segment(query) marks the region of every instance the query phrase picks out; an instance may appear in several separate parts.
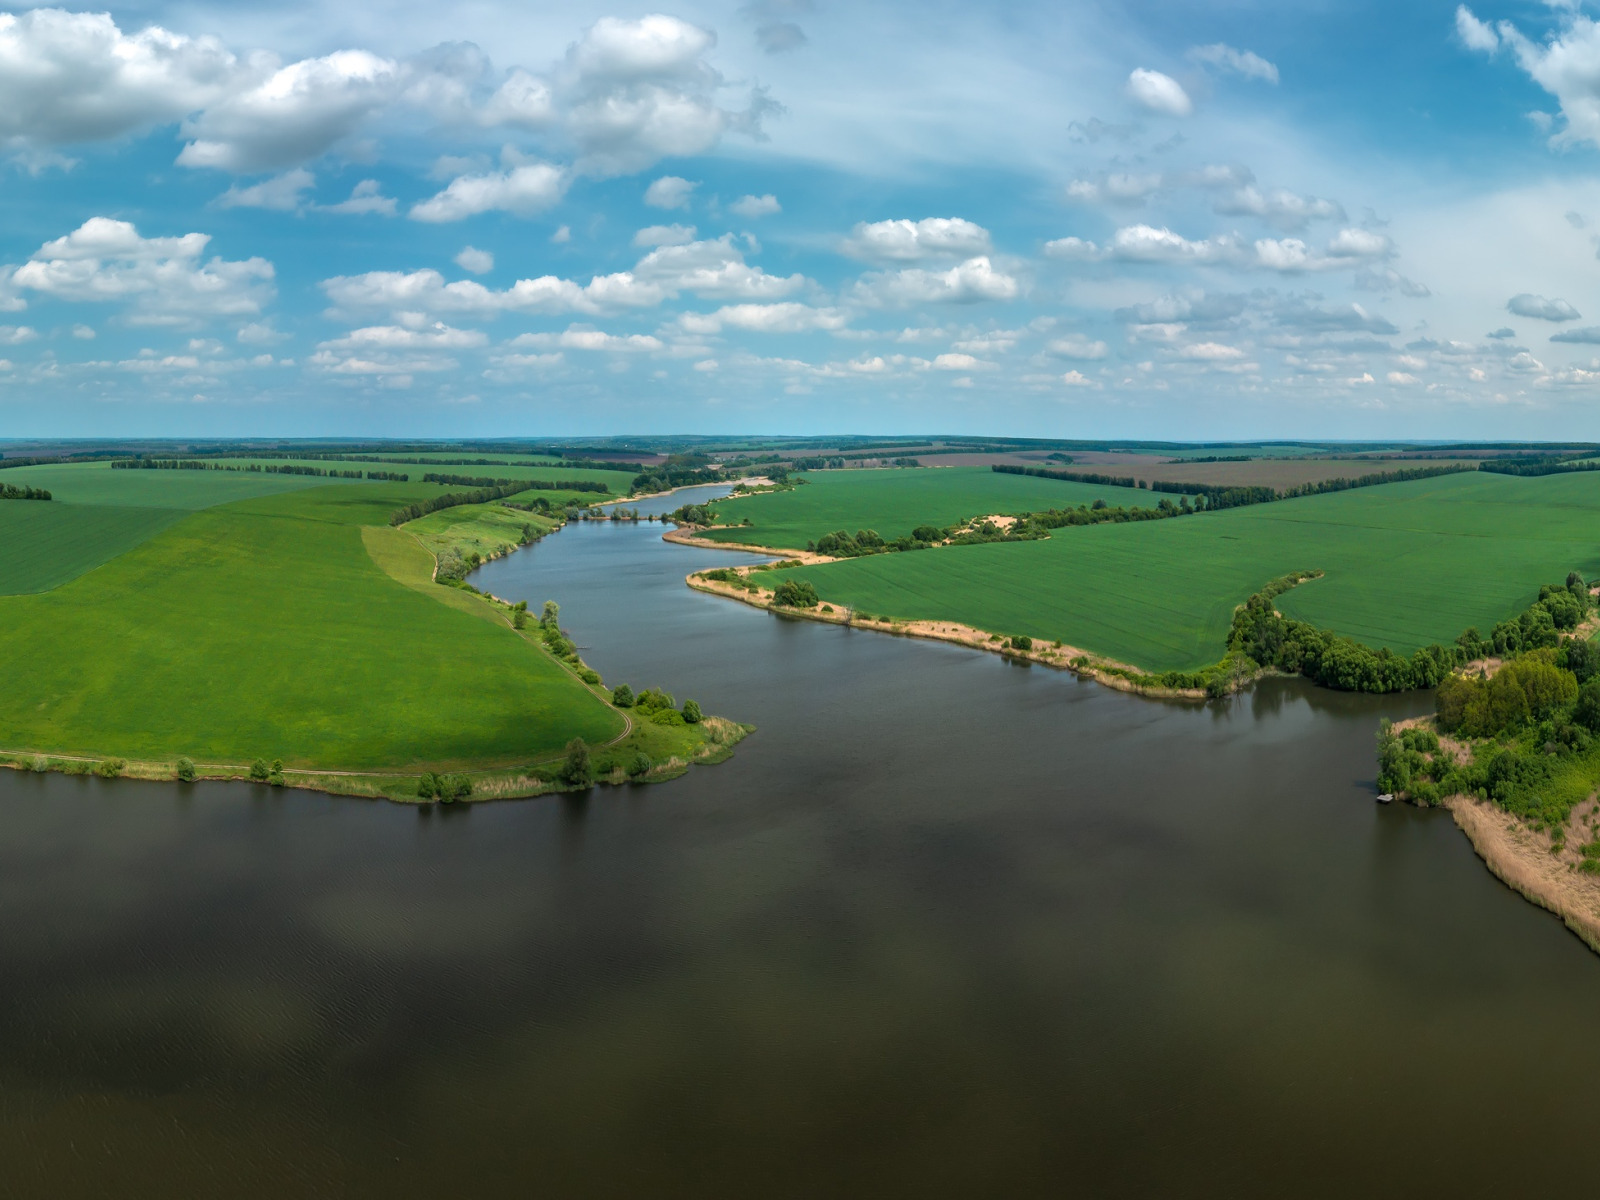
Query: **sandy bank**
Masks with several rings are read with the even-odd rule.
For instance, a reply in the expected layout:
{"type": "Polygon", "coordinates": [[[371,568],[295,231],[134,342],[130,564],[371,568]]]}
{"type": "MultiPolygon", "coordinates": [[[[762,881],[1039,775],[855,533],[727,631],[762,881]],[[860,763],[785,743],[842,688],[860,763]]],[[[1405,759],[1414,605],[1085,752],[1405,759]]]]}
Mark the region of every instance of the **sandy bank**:
{"type": "MultiPolygon", "coordinates": [[[[943,641],[997,654],[1016,661],[1025,661],[1072,672],[1118,690],[1155,698],[1203,700],[1206,694],[1201,689],[1174,689],[1144,686],[1111,671],[1139,672],[1138,668],[1096,656],[1077,647],[1036,642],[1029,650],[1008,647],[1000,635],[956,622],[883,619],[863,616],[847,608],[823,604],[807,609],[775,605],[772,591],[751,592],[723,581],[704,578],[700,573],[692,573],[685,578],[690,588],[788,616],[903,636],[943,641]]],[[[721,549],[733,548],[727,544],[667,534],[666,540],[721,549]]],[[[812,554],[811,561],[826,562],[834,560],[812,554]]],[[[793,557],[790,551],[766,551],[793,557]]],[[[733,568],[745,575],[753,568],[733,568]]]]}
{"type": "Polygon", "coordinates": [[[1580,870],[1576,844],[1597,810],[1593,797],[1574,811],[1570,821],[1571,834],[1561,852],[1553,852],[1551,834],[1535,831],[1489,802],[1457,794],[1442,801],[1493,874],[1522,896],[1554,913],[1593,949],[1600,953],[1600,876],[1580,870]]]}

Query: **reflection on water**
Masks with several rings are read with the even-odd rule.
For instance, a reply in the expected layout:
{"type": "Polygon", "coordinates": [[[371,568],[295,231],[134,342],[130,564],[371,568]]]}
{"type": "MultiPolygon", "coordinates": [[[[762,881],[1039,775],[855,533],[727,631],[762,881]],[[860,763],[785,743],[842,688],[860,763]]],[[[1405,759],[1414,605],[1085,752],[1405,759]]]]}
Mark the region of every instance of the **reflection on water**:
{"type": "Polygon", "coordinates": [[[686,590],[683,574],[734,555],[663,544],[659,524],[573,526],[480,572],[482,587],[536,604],[550,597],[607,680],[658,685],[760,728],[729,762],[673,783],[522,803],[417,810],[244,786],[175,786],[0,773],[0,1194],[163,1196],[1108,1195],[1544,1194],[1587,1181],[1600,1051],[1583,1033],[1600,1009],[1600,961],[1555,922],[1493,882],[1445,815],[1371,803],[1376,719],[1420,710],[1423,699],[1338,696],[1279,679],[1222,705],[1155,704],[964,649],[787,620],[686,590]]]}

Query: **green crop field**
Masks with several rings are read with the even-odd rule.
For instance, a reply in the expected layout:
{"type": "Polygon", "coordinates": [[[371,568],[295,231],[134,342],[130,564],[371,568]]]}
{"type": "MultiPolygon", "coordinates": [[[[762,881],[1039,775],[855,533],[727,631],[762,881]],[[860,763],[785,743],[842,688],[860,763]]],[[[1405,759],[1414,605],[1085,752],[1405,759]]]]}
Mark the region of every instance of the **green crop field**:
{"type": "Polygon", "coordinates": [[[42,487],[52,492],[53,501],[11,501],[0,503],[0,596],[46,591],[75,578],[128,551],[175,522],[190,511],[237,500],[300,490],[324,481],[300,477],[201,471],[153,471],[113,470],[107,462],[9,469],[0,478],[12,485],[42,487]]]}
{"type": "Polygon", "coordinates": [[[129,507],[29,501],[0,502],[0,596],[47,591],[133,548],[185,515],[179,509],[155,507],[129,507]]]}
{"type": "Polygon", "coordinates": [[[1298,569],[1322,569],[1327,575],[1279,597],[1283,612],[1371,644],[1407,652],[1433,641],[1449,642],[1470,624],[1484,631],[1532,602],[1541,583],[1561,582],[1570,569],[1600,575],[1600,473],[1526,479],[1471,473],[1153,522],[1056,530],[1048,541],[993,544],[871,557],[781,572],[811,580],[824,599],[874,614],[959,621],[992,631],[1060,641],[1152,670],[1195,669],[1221,657],[1234,606],[1270,579],[1298,569]]]}
{"type": "MultiPolygon", "coordinates": [[[[387,526],[394,508],[438,490],[416,484],[323,484],[195,511],[118,558],[45,594],[0,597],[0,745],[11,748],[168,760],[184,754],[203,762],[282,757],[288,765],[344,769],[517,764],[557,752],[573,736],[600,743],[622,731],[624,719],[474,597],[426,583],[428,557],[413,541],[410,556],[395,549],[410,536],[387,526]],[[364,543],[363,526],[390,550],[381,568],[364,543]]],[[[194,475],[202,483],[235,481],[222,473],[122,471],[135,485],[194,475]]],[[[2,507],[50,509],[54,504],[7,501],[2,507]]]]}
{"type": "Polygon", "coordinates": [[[1138,490],[997,473],[986,468],[946,468],[842,470],[807,473],[804,484],[791,491],[761,494],[716,503],[720,521],[734,523],[750,518],[751,526],[710,531],[706,536],[719,541],[798,549],[832,531],[873,529],[888,540],[904,536],[920,525],[948,526],[960,520],[981,515],[1079,506],[1102,498],[1110,506],[1153,506],[1159,498],[1138,490]]]}

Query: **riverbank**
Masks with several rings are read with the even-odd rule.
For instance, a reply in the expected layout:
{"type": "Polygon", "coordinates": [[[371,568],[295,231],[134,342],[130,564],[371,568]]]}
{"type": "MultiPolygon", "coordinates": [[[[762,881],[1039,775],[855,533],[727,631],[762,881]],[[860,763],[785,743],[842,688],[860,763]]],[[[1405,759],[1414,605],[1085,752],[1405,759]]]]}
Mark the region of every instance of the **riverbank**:
{"type": "MultiPolygon", "coordinates": [[[[587,790],[589,786],[660,783],[682,777],[693,766],[711,766],[727,760],[737,745],[755,728],[710,715],[699,722],[704,736],[697,747],[681,746],[682,753],[669,753],[640,773],[632,776],[622,761],[610,762],[625,750],[630,756],[643,750],[628,741],[634,734],[668,727],[649,727],[629,718],[628,727],[617,739],[589,749],[604,769],[588,784],[570,784],[558,777],[565,755],[549,756],[516,768],[486,769],[463,768],[445,773],[469,778],[472,790],[449,803],[464,803],[529,798],[556,793],[587,790]]],[[[194,781],[244,782],[406,804],[432,803],[417,793],[424,771],[353,771],[283,768],[280,783],[253,777],[249,763],[194,762],[194,781]]],[[[133,760],[20,749],[0,751],[0,769],[165,782],[180,782],[177,760],[133,760]]]]}
{"type": "MultiPolygon", "coordinates": [[[[1490,802],[1456,794],[1441,801],[1492,873],[1508,886],[1528,900],[1554,913],[1595,952],[1600,952],[1600,876],[1581,870],[1582,859],[1571,839],[1557,849],[1550,833],[1534,830],[1490,802]]],[[[1593,797],[1573,812],[1571,822],[1574,826],[1594,821],[1598,804],[1593,797]]]]}
{"type": "MultiPolygon", "coordinates": [[[[1440,800],[1494,876],[1528,900],[1555,914],[1591,948],[1600,953],[1600,875],[1586,869],[1581,846],[1595,838],[1600,821],[1600,796],[1591,796],[1574,808],[1566,824],[1558,831],[1535,829],[1486,799],[1458,793],[1440,800]]],[[[1472,759],[1471,746],[1447,735],[1439,735],[1441,750],[1463,765],[1472,759]]],[[[1420,728],[1436,732],[1435,717],[1421,716],[1394,723],[1396,730],[1420,728]]]]}
{"type": "MultiPolygon", "coordinates": [[[[920,620],[896,620],[823,604],[805,609],[776,603],[772,590],[762,589],[753,592],[724,581],[708,578],[703,570],[684,577],[690,588],[791,617],[914,638],[944,641],[997,654],[1014,661],[1024,661],[1070,672],[1120,691],[1158,699],[1206,700],[1204,689],[1179,689],[1145,685],[1130,677],[1144,674],[1138,668],[1091,654],[1080,648],[1059,643],[1016,645],[1016,639],[956,622],[920,620]]],[[[669,531],[663,540],[707,548],[748,550],[792,556],[794,552],[727,545],[669,531]]],[[[730,568],[746,578],[754,567],[730,568]]],[[[822,562],[835,561],[811,553],[810,558],[822,562]]]]}

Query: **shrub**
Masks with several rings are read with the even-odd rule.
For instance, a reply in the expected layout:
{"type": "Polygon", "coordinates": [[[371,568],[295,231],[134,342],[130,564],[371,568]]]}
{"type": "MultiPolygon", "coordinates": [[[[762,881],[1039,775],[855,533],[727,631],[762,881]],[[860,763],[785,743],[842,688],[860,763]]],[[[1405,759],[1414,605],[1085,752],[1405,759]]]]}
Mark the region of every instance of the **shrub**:
{"type": "Polygon", "coordinates": [[[681,726],[686,723],[683,714],[671,707],[654,711],[650,716],[652,723],[664,726],[681,726]]]}
{"type": "Polygon", "coordinates": [[[654,766],[653,762],[649,755],[641,751],[635,753],[628,763],[625,769],[628,776],[636,778],[645,774],[654,766]]]}
{"type": "Polygon", "coordinates": [[[1024,635],[1019,635],[1011,639],[1009,645],[1014,649],[1025,651],[1031,651],[1033,647],[1033,642],[1030,636],[1024,635]]]}
{"type": "Polygon", "coordinates": [[[438,777],[438,794],[441,801],[447,803],[451,803],[458,799],[472,795],[473,785],[470,777],[464,774],[453,774],[438,777]]]}
{"type": "Polygon", "coordinates": [[[937,542],[943,538],[943,530],[929,525],[922,525],[915,528],[912,532],[912,538],[917,541],[927,543],[937,542]]]}
{"type": "Polygon", "coordinates": [[[258,758],[252,762],[249,771],[249,777],[252,781],[265,782],[270,774],[270,768],[264,759],[258,758]]]}
{"type": "Polygon", "coordinates": [[[683,719],[687,724],[699,724],[704,718],[700,707],[696,701],[690,699],[685,701],[681,710],[683,719]]]}
{"type": "Polygon", "coordinates": [[[592,766],[589,748],[581,738],[575,738],[566,746],[566,756],[561,768],[560,777],[563,782],[575,786],[588,786],[592,781],[592,766]]]}
{"type": "Polygon", "coordinates": [[[813,584],[802,580],[785,580],[775,588],[773,603],[780,606],[800,608],[813,608],[820,602],[813,584]]]}
{"type": "Polygon", "coordinates": [[[628,708],[633,706],[635,702],[634,694],[630,686],[624,683],[612,690],[612,704],[619,708],[628,708]]]}
{"type": "Polygon", "coordinates": [[[579,677],[585,683],[594,686],[600,685],[602,681],[602,677],[595,671],[589,668],[585,668],[579,671],[579,677]]]}
{"type": "Polygon", "coordinates": [[[527,625],[528,615],[524,608],[513,611],[512,619],[513,627],[518,630],[524,629],[527,625]]]}
{"type": "Polygon", "coordinates": [[[196,777],[196,768],[194,762],[187,757],[180,757],[176,764],[176,775],[179,780],[186,782],[193,782],[196,777]]]}
{"type": "Polygon", "coordinates": [[[268,776],[268,781],[272,786],[281,787],[285,785],[282,760],[274,760],[271,766],[270,772],[268,776]]]}
{"type": "Polygon", "coordinates": [[[116,778],[122,773],[126,766],[125,761],[119,758],[112,758],[101,761],[95,768],[95,773],[106,779],[116,778]]]}
{"type": "Polygon", "coordinates": [[[674,709],[676,705],[674,698],[669,694],[658,688],[651,688],[639,693],[636,702],[636,706],[641,712],[648,714],[664,709],[674,709]]]}
{"type": "Polygon", "coordinates": [[[429,771],[422,774],[418,781],[417,792],[418,798],[426,800],[433,799],[438,796],[440,791],[439,780],[435,773],[429,771]]]}

